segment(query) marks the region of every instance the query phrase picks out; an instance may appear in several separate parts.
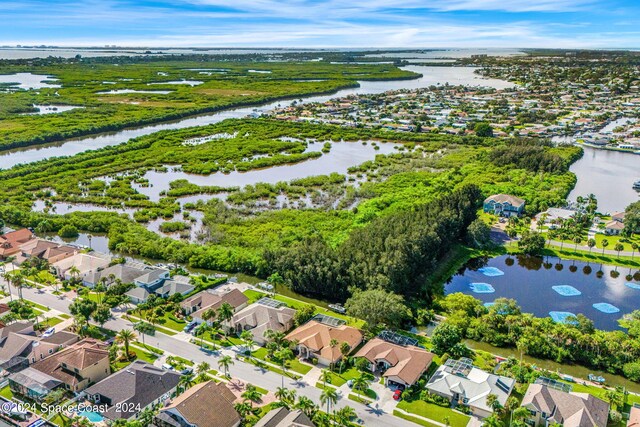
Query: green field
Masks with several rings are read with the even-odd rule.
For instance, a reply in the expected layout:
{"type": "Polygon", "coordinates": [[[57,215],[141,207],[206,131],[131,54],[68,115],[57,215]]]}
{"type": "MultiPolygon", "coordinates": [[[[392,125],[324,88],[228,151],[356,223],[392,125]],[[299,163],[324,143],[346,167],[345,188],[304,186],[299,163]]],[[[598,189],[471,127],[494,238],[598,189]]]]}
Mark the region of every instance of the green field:
{"type": "Polygon", "coordinates": [[[425,402],[421,400],[416,400],[412,402],[400,401],[397,407],[407,412],[425,417],[441,423],[445,423],[445,417],[448,417],[451,427],[466,427],[470,417],[455,411],[449,408],[445,408],[437,405],[425,402]]]}

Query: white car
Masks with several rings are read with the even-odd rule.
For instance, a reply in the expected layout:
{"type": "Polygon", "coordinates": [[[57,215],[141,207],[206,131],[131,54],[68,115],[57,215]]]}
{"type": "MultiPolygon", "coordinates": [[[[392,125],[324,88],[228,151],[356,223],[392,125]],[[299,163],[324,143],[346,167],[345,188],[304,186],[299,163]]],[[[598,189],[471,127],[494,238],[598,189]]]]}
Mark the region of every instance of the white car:
{"type": "Polygon", "coordinates": [[[55,327],[51,327],[44,331],[44,332],[42,335],[44,338],[52,336],[55,332],[55,327]]]}

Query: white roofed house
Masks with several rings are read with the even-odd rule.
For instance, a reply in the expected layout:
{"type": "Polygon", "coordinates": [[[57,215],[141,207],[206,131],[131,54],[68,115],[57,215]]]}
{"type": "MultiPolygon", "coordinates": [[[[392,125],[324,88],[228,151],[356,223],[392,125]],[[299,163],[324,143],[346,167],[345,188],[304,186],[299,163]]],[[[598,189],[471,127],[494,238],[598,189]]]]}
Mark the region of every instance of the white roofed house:
{"type": "Polygon", "coordinates": [[[449,359],[432,375],[425,388],[430,392],[446,398],[455,405],[467,405],[473,414],[482,418],[490,416],[494,411],[487,401],[488,395],[495,395],[499,403],[504,406],[515,385],[514,379],[489,373],[473,366],[470,359],[463,358],[459,360],[449,359]]]}

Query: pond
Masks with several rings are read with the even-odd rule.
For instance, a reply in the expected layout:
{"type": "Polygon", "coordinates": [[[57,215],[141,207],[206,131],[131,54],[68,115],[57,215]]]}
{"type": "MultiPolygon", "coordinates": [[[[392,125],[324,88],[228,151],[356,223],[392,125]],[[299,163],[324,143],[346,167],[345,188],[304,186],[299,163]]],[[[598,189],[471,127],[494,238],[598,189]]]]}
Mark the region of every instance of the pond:
{"type": "Polygon", "coordinates": [[[143,94],[169,94],[173,92],[169,90],[143,90],[125,89],[116,90],[102,91],[96,92],[96,94],[136,94],[134,93],[143,94]]]}
{"type": "Polygon", "coordinates": [[[176,81],[155,82],[149,83],[146,85],[183,85],[196,86],[204,83],[203,81],[189,80],[178,80],[176,81]]]}
{"type": "Polygon", "coordinates": [[[33,107],[38,110],[37,112],[25,113],[25,115],[36,115],[55,114],[64,112],[72,110],[79,108],[85,108],[80,106],[60,105],[38,105],[34,104],[33,107]]]}
{"type": "Polygon", "coordinates": [[[29,73],[15,73],[17,74],[0,75],[0,85],[5,84],[10,84],[9,90],[19,89],[26,90],[49,88],[60,88],[61,86],[57,84],[53,84],[52,81],[58,80],[56,78],[46,75],[40,75],[29,73]]]}
{"type": "MultiPolygon", "coordinates": [[[[329,153],[324,153],[321,157],[297,163],[277,166],[243,172],[236,171],[226,174],[220,172],[209,175],[199,175],[176,171],[169,165],[169,172],[148,171],[144,176],[153,186],[143,187],[134,186],[139,192],[145,194],[153,201],[159,201],[161,192],[169,189],[169,182],[181,179],[185,179],[194,184],[201,186],[242,187],[255,184],[260,182],[273,184],[311,176],[329,174],[334,172],[344,174],[349,168],[374,159],[377,154],[389,154],[395,152],[394,144],[388,143],[377,143],[378,150],[371,144],[364,145],[360,142],[333,142],[329,153]]],[[[320,143],[310,144],[308,151],[320,151],[323,145],[320,143]]]]}
{"type": "Polygon", "coordinates": [[[503,297],[516,300],[524,312],[532,313],[538,317],[554,317],[559,320],[564,317],[564,313],[583,314],[592,320],[597,328],[605,330],[621,329],[617,322],[624,314],[632,312],[640,307],[640,272],[626,268],[551,258],[545,259],[529,256],[518,256],[514,257],[505,255],[487,260],[483,258],[471,260],[445,285],[445,294],[460,292],[474,296],[488,305],[498,298],[503,297]]]}

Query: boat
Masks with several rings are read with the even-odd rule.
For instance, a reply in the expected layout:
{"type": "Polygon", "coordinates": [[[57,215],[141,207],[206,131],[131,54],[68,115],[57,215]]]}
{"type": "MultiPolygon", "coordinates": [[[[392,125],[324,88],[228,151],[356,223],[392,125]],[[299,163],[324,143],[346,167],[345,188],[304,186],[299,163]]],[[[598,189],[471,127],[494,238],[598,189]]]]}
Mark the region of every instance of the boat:
{"type": "Polygon", "coordinates": [[[633,182],[633,189],[638,190],[640,190],[640,180],[633,182]]]}
{"type": "Polygon", "coordinates": [[[346,313],[346,309],[340,304],[336,303],[337,304],[329,304],[328,307],[333,311],[342,314],[346,313]]]}
{"type": "Polygon", "coordinates": [[[605,378],[601,376],[598,376],[593,374],[589,374],[588,377],[589,381],[600,384],[602,384],[605,382],[605,378]]]}

